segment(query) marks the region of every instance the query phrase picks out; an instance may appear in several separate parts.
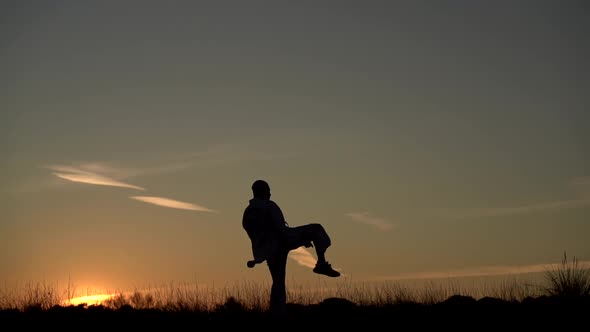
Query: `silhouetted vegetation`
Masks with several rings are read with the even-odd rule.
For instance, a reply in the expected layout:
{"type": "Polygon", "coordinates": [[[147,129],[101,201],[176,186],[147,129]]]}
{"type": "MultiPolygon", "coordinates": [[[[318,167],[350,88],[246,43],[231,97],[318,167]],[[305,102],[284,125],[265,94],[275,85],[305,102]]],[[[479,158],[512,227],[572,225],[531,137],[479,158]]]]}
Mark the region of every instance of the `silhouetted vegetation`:
{"type": "MultiPolygon", "coordinates": [[[[78,305],[70,304],[47,284],[28,285],[18,294],[5,290],[0,293],[0,321],[6,326],[16,326],[24,330],[38,326],[65,329],[85,329],[89,327],[106,330],[129,329],[165,329],[187,327],[197,330],[208,327],[252,326],[258,328],[268,327],[278,329],[301,328],[321,323],[344,327],[354,324],[365,327],[386,325],[401,328],[406,324],[413,328],[436,327],[468,327],[523,328],[556,326],[561,329],[584,322],[579,320],[590,312],[590,269],[580,265],[575,256],[570,263],[564,253],[562,264],[545,272],[545,284],[533,286],[527,283],[506,281],[477,295],[469,292],[454,284],[445,285],[432,283],[419,288],[411,289],[398,282],[386,282],[375,284],[354,284],[345,282],[332,289],[303,287],[289,288],[287,316],[273,317],[268,310],[269,286],[265,284],[241,283],[233,287],[203,288],[171,284],[165,288],[117,294],[97,305],[83,303],[78,305]],[[288,324],[283,328],[276,325],[278,320],[288,324]]],[[[69,288],[65,294],[71,296],[73,292],[69,288]]]]}
{"type": "Polygon", "coordinates": [[[547,271],[546,278],[548,282],[544,289],[545,293],[550,296],[571,297],[582,297],[590,295],[590,269],[580,267],[575,256],[571,262],[568,262],[567,253],[564,253],[561,265],[557,268],[547,271]]]}

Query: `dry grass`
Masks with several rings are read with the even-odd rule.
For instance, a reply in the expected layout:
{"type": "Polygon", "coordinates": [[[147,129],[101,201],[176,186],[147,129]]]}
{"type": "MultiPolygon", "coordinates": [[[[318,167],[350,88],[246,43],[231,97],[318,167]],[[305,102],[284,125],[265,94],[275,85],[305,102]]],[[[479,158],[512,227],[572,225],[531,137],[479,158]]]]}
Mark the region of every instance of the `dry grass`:
{"type": "MultiPolygon", "coordinates": [[[[462,287],[453,281],[434,281],[419,283],[409,283],[401,281],[393,281],[356,283],[344,281],[333,286],[323,284],[294,284],[288,286],[288,302],[307,306],[318,303],[326,299],[335,297],[348,300],[359,305],[385,306],[389,305],[418,303],[427,304],[438,304],[453,295],[464,295],[476,298],[491,296],[513,301],[518,300],[530,295],[521,283],[506,281],[479,289],[462,287]]],[[[243,282],[221,287],[171,283],[167,286],[123,292],[115,292],[113,296],[101,302],[102,306],[117,309],[127,306],[139,309],[157,309],[167,311],[211,312],[216,310],[229,299],[238,302],[247,310],[260,312],[268,309],[268,301],[270,294],[270,284],[266,283],[243,282]]],[[[0,294],[0,309],[12,309],[27,310],[33,308],[47,309],[57,305],[69,305],[68,300],[77,296],[70,291],[59,292],[49,284],[27,284],[21,289],[3,290],[0,294]]]]}
{"type": "Polygon", "coordinates": [[[590,269],[580,266],[575,256],[571,262],[568,262],[567,255],[565,252],[561,265],[556,268],[547,271],[546,274],[547,285],[543,289],[546,294],[551,296],[572,297],[590,296],[590,269]]]}
{"type": "MultiPolygon", "coordinates": [[[[328,298],[340,298],[348,300],[359,305],[383,306],[401,304],[435,304],[440,303],[454,295],[470,296],[476,299],[491,297],[511,302],[517,302],[529,297],[537,297],[541,295],[577,297],[590,295],[590,269],[579,266],[576,257],[569,263],[565,254],[562,263],[556,268],[545,273],[545,284],[536,284],[520,276],[507,277],[503,279],[475,280],[471,284],[465,280],[449,280],[414,281],[355,282],[346,279],[331,286],[319,282],[315,284],[298,284],[294,282],[288,283],[288,303],[309,305],[318,303],[328,298]]],[[[171,283],[162,287],[124,292],[119,292],[102,302],[103,306],[115,309],[126,307],[172,311],[211,312],[233,303],[246,310],[262,312],[267,310],[271,284],[265,283],[239,282],[234,284],[219,287],[185,283],[171,283]]],[[[59,292],[57,286],[45,282],[37,283],[27,283],[17,288],[6,288],[0,291],[0,309],[14,309],[25,310],[38,309],[43,310],[59,305],[69,305],[68,301],[78,295],[68,280],[67,288],[59,292]]]]}
{"type": "Polygon", "coordinates": [[[50,308],[60,302],[64,295],[58,292],[56,285],[45,282],[35,283],[37,282],[28,282],[18,288],[0,290],[0,309],[9,309],[32,310],[36,309],[45,310],[50,308]]]}
{"type": "Polygon", "coordinates": [[[209,286],[202,286],[197,284],[183,283],[178,284],[172,283],[164,287],[158,287],[151,289],[135,290],[131,292],[120,292],[108,299],[102,302],[102,305],[112,308],[118,309],[124,306],[129,306],[139,309],[158,309],[168,311],[177,311],[210,312],[216,310],[230,298],[234,300],[250,310],[262,311],[266,309],[266,303],[269,296],[269,288],[262,284],[258,284],[243,282],[228,286],[221,287],[209,286]]]}

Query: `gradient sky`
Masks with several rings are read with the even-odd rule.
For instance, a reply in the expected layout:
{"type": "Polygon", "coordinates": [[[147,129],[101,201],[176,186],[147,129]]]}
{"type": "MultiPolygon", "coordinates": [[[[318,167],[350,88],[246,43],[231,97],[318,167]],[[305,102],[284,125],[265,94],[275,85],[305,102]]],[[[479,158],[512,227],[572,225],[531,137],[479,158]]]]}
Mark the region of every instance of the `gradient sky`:
{"type": "MultiPolygon", "coordinates": [[[[265,266],[245,268],[252,250],[240,220],[251,195],[250,185],[257,179],[266,179],[290,226],[320,221],[333,239],[326,258],[347,277],[358,281],[410,277],[489,274],[539,270],[541,265],[560,262],[564,251],[583,260],[590,260],[590,93],[590,7],[583,1],[10,1],[1,2],[0,15],[0,282],[71,279],[80,287],[120,289],[177,281],[225,282],[271,280],[265,266]]],[[[288,264],[288,280],[328,280],[310,272],[316,253],[298,250],[288,264]]]]}

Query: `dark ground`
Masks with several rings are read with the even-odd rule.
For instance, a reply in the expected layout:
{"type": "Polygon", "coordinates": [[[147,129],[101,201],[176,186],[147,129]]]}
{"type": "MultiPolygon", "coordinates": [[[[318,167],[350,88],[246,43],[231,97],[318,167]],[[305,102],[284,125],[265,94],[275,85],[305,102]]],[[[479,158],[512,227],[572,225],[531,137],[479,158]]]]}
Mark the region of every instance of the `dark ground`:
{"type": "Polygon", "coordinates": [[[475,331],[492,329],[529,331],[533,329],[564,331],[574,328],[581,331],[587,330],[590,317],[590,297],[565,298],[561,297],[548,297],[528,298],[520,302],[509,302],[493,298],[474,299],[470,297],[454,296],[443,302],[431,305],[417,304],[398,304],[382,306],[361,306],[343,299],[334,298],[328,299],[319,304],[306,306],[289,304],[287,316],[275,318],[268,313],[245,310],[239,303],[229,300],[212,312],[166,311],[155,309],[135,309],[127,305],[116,310],[100,306],[56,306],[48,309],[32,308],[25,310],[0,310],[0,331],[38,331],[42,330],[59,331],[111,331],[115,330],[136,331],[148,330],[169,331],[206,331],[231,329],[288,331],[329,330],[327,331],[358,329],[394,331],[399,330],[466,330],[475,331]]]}

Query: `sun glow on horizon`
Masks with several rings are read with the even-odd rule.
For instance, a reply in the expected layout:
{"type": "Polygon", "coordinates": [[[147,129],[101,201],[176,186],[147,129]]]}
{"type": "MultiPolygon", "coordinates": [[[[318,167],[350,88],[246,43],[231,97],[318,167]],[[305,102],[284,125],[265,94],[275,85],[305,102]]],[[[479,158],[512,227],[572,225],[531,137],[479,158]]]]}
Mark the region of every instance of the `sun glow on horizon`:
{"type": "Polygon", "coordinates": [[[90,305],[98,305],[103,304],[103,302],[117,295],[115,294],[94,294],[96,295],[91,295],[76,297],[64,301],[65,306],[66,305],[73,305],[75,306],[83,304],[90,305]]]}

